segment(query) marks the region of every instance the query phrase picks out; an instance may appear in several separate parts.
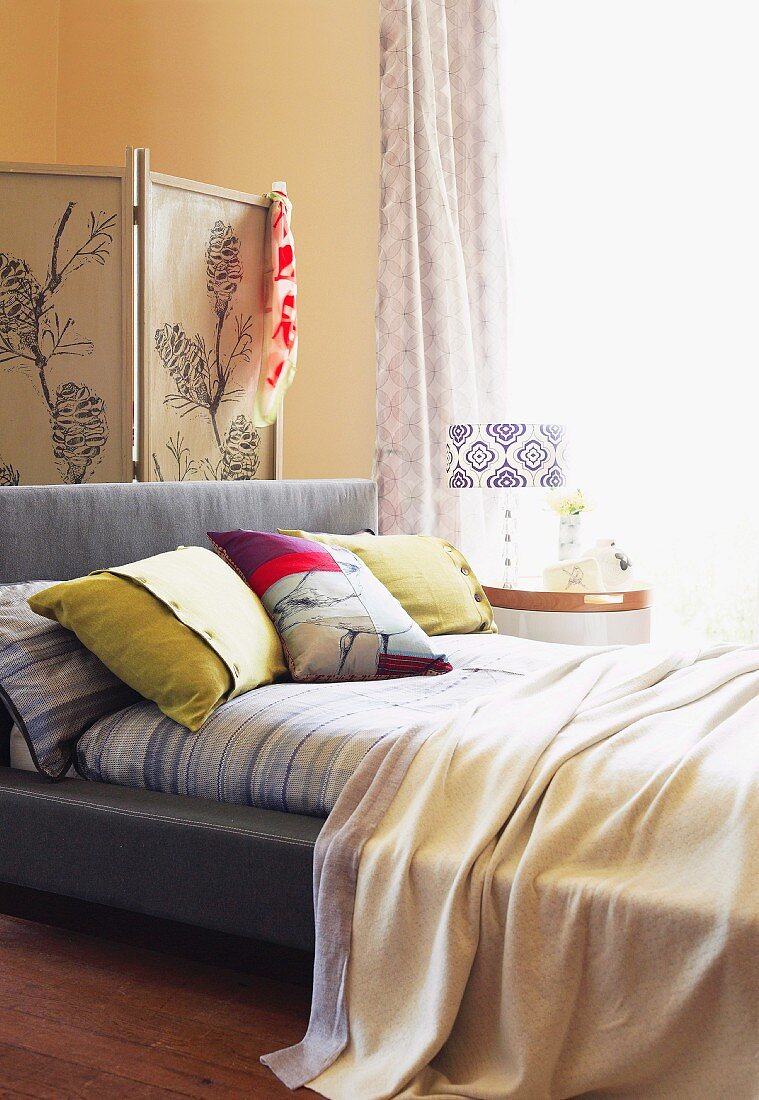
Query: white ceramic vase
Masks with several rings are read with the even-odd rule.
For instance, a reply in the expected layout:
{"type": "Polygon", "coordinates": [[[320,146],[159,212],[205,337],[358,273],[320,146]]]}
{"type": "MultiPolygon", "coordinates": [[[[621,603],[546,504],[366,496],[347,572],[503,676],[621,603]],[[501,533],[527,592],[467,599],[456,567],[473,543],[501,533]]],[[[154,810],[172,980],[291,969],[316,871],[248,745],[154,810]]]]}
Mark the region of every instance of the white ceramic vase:
{"type": "Polygon", "coordinates": [[[579,557],[579,546],[581,522],[581,514],[561,515],[559,523],[559,551],[558,556],[560,561],[569,560],[579,557]]]}

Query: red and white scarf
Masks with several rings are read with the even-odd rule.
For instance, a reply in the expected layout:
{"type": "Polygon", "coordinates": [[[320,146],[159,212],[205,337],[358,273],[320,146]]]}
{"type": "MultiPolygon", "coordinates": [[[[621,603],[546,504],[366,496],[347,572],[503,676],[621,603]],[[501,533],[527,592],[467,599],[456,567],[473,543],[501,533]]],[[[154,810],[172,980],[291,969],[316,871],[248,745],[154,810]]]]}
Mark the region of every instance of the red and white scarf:
{"type": "Polygon", "coordinates": [[[270,194],[269,229],[271,255],[266,294],[264,353],[261,376],[256,399],[255,423],[263,427],[274,423],[285,392],[294,378],[297,358],[297,288],[294,240],[290,224],[292,205],[285,191],[274,190],[270,194]]]}

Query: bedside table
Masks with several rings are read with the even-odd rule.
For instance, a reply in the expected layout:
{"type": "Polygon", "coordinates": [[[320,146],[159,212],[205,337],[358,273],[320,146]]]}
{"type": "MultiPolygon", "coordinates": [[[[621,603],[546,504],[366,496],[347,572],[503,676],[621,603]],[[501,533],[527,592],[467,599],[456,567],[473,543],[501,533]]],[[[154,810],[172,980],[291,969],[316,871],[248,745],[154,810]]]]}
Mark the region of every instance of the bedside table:
{"type": "Polygon", "coordinates": [[[613,593],[549,592],[540,589],[537,581],[522,580],[518,583],[524,587],[507,589],[482,586],[493,608],[495,621],[500,633],[535,640],[589,646],[642,644],[650,641],[651,589],[645,589],[613,593]]]}

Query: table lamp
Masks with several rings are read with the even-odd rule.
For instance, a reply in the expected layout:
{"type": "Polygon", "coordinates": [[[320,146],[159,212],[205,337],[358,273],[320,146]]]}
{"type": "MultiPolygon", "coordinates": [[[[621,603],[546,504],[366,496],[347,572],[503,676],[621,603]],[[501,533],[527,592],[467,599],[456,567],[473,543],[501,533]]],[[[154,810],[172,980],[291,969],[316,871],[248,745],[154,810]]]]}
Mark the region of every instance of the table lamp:
{"type": "Polygon", "coordinates": [[[502,423],[456,423],[449,426],[446,439],[446,470],[448,487],[452,489],[499,489],[507,491],[503,529],[503,587],[512,588],[517,584],[516,490],[526,488],[557,488],[566,485],[566,453],[565,426],[556,424],[502,423]]]}

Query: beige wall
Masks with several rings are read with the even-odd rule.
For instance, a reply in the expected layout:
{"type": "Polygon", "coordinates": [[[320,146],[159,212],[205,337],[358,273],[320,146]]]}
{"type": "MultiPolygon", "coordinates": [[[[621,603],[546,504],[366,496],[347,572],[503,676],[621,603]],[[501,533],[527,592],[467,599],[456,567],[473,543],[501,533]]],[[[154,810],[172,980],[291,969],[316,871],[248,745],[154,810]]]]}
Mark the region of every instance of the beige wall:
{"type": "MultiPolygon", "coordinates": [[[[293,223],[298,249],[300,312],[299,372],[287,398],[285,420],[285,477],[370,475],[375,435],[374,303],[377,247],[379,131],[378,84],[378,3],[374,0],[188,0],[60,0],[57,111],[45,113],[59,163],[119,164],[125,144],[149,146],[154,169],[244,190],[263,191],[276,179],[286,179],[295,205],[293,223]]],[[[13,61],[22,74],[43,65],[43,52],[28,18],[19,39],[25,59],[13,61]]],[[[31,115],[11,142],[2,135],[1,159],[20,159],[20,139],[32,128],[31,115]]],[[[28,0],[0,0],[18,22],[23,11],[56,5],[28,0]]],[[[36,154],[29,138],[26,159],[49,159],[41,143],[36,154]]]]}
{"type": "Polygon", "coordinates": [[[58,67],[59,0],[0,0],[0,161],[55,162],[56,152],[56,110],[58,67]]]}

